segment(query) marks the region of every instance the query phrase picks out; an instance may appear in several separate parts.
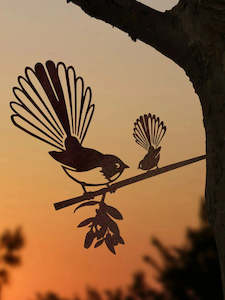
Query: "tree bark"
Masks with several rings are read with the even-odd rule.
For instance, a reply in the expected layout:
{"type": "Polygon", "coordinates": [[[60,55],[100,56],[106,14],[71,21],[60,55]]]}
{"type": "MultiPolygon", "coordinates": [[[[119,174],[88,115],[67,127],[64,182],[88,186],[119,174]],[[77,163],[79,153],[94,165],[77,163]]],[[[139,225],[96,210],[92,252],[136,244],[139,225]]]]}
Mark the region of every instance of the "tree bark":
{"type": "Polygon", "coordinates": [[[209,220],[213,228],[220,262],[224,294],[225,296],[225,291],[224,287],[225,283],[225,80],[225,76],[224,72],[219,73],[216,66],[214,72],[215,72],[216,78],[212,75],[201,93],[200,97],[204,103],[203,106],[204,124],[206,132],[207,169],[206,180],[206,197],[209,220]]]}
{"type": "Polygon", "coordinates": [[[127,33],[135,41],[138,39],[151,46],[172,60],[185,70],[191,81],[195,91],[199,97],[201,103],[203,115],[203,119],[206,135],[207,172],[206,177],[206,197],[209,221],[214,231],[220,262],[224,295],[225,300],[225,0],[181,0],[172,10],[161,13],[134,0],[69,0],[80,7],[89,15],[117,27],[127,33]]]}
{"type": "Polygon", "coordinates": [[[187,55],[186,50],[188,50],[186,43],[186,40],[183,35],[184,33],[177,28],[176,23],[177,17],[169,13],[162,13],[134,0],[94,0],[96,1],[88,0],[67,0],[67,2],[71,2],[79,6],[84,12],[90,16],[101,20],[114,26],[128,34],[135,42],[137,39],[153,47],[164,55],[176,62],[179,66],[182,60],[184,55],[187,55]]]}

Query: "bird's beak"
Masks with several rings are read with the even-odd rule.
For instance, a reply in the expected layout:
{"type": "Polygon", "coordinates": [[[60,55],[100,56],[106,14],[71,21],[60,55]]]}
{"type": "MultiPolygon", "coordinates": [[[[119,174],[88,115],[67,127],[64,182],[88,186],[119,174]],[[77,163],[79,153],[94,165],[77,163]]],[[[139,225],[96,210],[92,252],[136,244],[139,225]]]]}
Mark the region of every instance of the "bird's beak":
{"type": "Polygon", "coordinates": [[[128,165],[124,164],[124,168],[130,168],[128,165]]]}

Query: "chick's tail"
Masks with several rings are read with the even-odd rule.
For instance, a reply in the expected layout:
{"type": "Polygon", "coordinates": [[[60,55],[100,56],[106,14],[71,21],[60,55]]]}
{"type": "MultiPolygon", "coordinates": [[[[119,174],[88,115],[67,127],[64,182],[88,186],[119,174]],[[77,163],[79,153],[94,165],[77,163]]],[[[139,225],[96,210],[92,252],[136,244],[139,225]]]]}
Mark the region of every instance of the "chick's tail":
{"type": "Polygon", "coordinates": [[[135,139],[136,143],[137,143],[142,147],[148,151],[153,151],[158,148],[159,149],[158,151],[160,151],[161,147],[158,147],[162,140],[165,134],[166,130],[166,126],[165,126],[163,121],[160,121],[159,117],[156,117],[156,115],[150,113],[142,115],[135,121],[134,126],[133,135],[135,139]]]}

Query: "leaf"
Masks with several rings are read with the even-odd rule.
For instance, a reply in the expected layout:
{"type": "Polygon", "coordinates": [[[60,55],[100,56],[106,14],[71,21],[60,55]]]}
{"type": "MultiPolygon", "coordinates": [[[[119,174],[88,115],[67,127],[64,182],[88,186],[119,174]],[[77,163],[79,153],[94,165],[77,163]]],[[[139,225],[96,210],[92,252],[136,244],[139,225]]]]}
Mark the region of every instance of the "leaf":
{"type": "Polygon", "coordinates": [[[81,227],[86,226],[94,220],[94,218],[92,217],[90,218],[88,218],[83,221],[78,225],[77,226],[77,227],[81,227]]]}
{"type": "Polygon", "coordinates": [[[98,214],[96,217],[96,224],[97,224],[101,226],[106,226],[108,224],[109,220],[109,219],[111,220],[106,214],[98,214]]]}
{"type": "Polygon", "coordinates": [[[114,234],[112,236],[112,241],[114,246],[117,246],[118,244],[118,236],[114,234]]]}
{"type": "Polygon", "coordinates": [[[112,217],[116,219],[121,220],[123,219],[123,217],[119,211],[115,208],[111,206],[106,205],[106,209],[107,213],[111,215],[112,217]]]}
{"type": "Polygon", "coordinates": [[[3,246],[8,250],[13,251],[18,250],[22,248],[24,244],[24,238],[23,236],[20,228],[17,228],[15,232],[12,232],[8,230],[4,231],[0,239],[3,246]]]}
{"type": "Polygon", "coordinates": [[[114,221],[109,218],[109,220],[107,224],[111,232],[115,233],[114,234],[119,236],[120,234],[118,226],[114,221]]]}
{"type": "Polygon", "coordinates": [[[107,228],[107,226],[102,226],[101,228],[97,233],[98,236],[103,237],[105,235],[107,228]]]}
{"type": "Polygon", "coordinates": [[[108,233],[106,236],[105,241],[106,244],[109,250],[114,254],[116,254],[112,240],[111,236],[112,235],[108,233]]]}
{"type": "Polygon", "coordinates": [[[19,265],[20,263],[20,257],[9,252],[2,256],[2,260],[7,264],[13,266],[19,265]]]}
{"type": "Polygon", "coordinates": [[[95,205],[99,203],[99,201],[87,201],[89,202],[85,202],[81,204],[76,208],[75,207],[74,213],[80,208],[86,206],[90,206],[95,205]]]}
{"type": "Polygon", "coordinates": [[[118,243],[122,244],[126,244],[125,243],[122,237],[120,235],[118,238],[118,243]]]}
{"type": "Polygon", "coordinates": [[[93,231],[91,229],[86,235],[84,243],[84,246],[86,249],[90,247],[95,237],[95,235],[93,231]]]}
{"type": "Polygon", "coordinates": [[[8,271],[4,269],[0,269],[0,276],[1,282],[6,283],[8,282],[9,276],[8,271]]]}
{"type": "Polygon", "coordinates": [[[94,247],[95,248],[99,247],[104,241],[106,239],[104,239],[97,241],[97,242],[94,247]]]}

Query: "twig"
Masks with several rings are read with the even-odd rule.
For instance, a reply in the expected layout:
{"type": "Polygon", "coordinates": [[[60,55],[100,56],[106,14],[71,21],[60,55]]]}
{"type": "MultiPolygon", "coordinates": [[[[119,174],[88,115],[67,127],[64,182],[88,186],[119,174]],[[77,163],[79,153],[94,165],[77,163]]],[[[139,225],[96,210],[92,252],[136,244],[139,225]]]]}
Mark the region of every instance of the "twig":
{"type": "Polygon", "coordinates": [[[206,155],[204,155],[196,157],[166,166],[152,170],[146,172],[115,183],[106,188],[103,188],[99,190],[93,192],[89,192],[77,197],[62,201],[54,203],[54,206],[56,210],[58,210],[66,207],[72,205],[76,204],[83,201],[92,199],[96,197],[97,196],[102,195],[108,192],[116,191],[118,189],[133,183],[138,182],[142,180],[147,179],[178,168],[204,159],[206,158],[206,155]]]}

